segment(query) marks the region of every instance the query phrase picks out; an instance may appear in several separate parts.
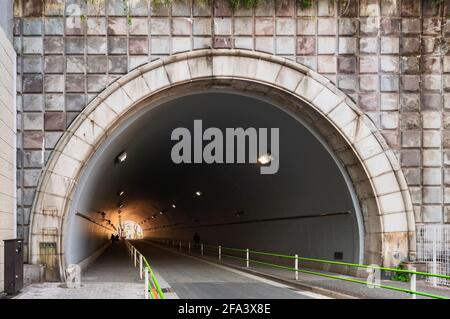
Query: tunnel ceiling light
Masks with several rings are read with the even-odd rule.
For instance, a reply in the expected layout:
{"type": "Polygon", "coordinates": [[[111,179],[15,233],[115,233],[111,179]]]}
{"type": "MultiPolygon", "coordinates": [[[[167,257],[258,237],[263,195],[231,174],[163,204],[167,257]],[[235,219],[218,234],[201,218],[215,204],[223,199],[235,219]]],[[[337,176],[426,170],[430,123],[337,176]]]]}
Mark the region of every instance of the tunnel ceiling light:
{"type": "Polygon", "coordinates": [[[176,208],[176,205],[174,204],[170,205],[173,207],[171,208],[176,208]]]}
{"type": "Polygon", "coordinates": [[[197,196],[202,196],[203,193],[200,191],[196,191],[195,194],[197,196]]]}
{"type": "Polygon", "coordinates": [[[124,207],[124,203],[122,202],[121,201],[118,205],[119,208],[123,208],[124,207]]]}
{"type": "Polygon", "coordinates": [[[258,159],[258,162],[263,165],[265,165],[269,164],[272,160],[273,158],[269,151],[267,154],[265,154],[261,155],[258,159]]]}
{"type": "Polygon", "coordinates": [[[118,195],[119,196],[121,197],[122,196],[126,193],[125,192],[124,190],[119,190],[118,195]]]}
{"type": "Polygon", "coordinates": [[[120,163],[124,162],[127,158],[127,154],[125,151],[121,153],[116,157],[118,158],[116,158],[119,163],[120,163]]]}
{"type": "Polygon", "coordinates": [[[162,210],[158,213],[161,215],[165,214],[164,213],[164,211],[162,210]]]}

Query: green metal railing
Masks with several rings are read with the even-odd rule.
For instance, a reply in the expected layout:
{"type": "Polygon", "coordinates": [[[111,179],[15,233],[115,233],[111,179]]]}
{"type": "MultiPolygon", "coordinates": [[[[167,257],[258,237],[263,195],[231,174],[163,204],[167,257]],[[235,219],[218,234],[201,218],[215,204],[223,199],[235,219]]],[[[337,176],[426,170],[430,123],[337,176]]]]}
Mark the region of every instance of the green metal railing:
{"type": "MultiPolygon", "coordinates": [[[[399,269],[372,265],[368,265],[311,258],[301,257],[297,255],[289,255],[245,249],[212,245],[201,244],[201,256],[208,252],[216,254],[221,262],[223,257],[244,261],[246,262],[246,267],[250,268],[250,263],[262,265],[277,269],[281,269],[295,272],[295,279],[298,279],[298,273],[302,273],[324,277],[354,283],[368,285],[389,290],[407,293],[414,298],[418,295],[435,299],[449,299],[448,297],[420,291],[416,291],[416,276],[423,276],[450,279],[450,276],[417,271],[413,269],[399,269]],[[343,266],[347,267],[368,269],[372,271],[388,271],[396,273],[402,273],[411,275],[410,284],[410,289],[373,282],[326,273],[299,268],[299,261],[330,265],[343,266]],[[273,257],[286,259],[294,261],[295,265],[294,267],[287,266],[261,260],[251,259],[250,255],[273,257]],[[233,255],[232,252],[245,254],[245,257],[233,255]]],[[[156,241],[167,244],[171,242],[173,247],[175,247],[174,240],[161,239],[156,241]]],[[[179,247],[182,248],[182,242],[179,240],[179,247]]],[[[188,244],[190,254],[191,244],[188,244]]]]}
{"type": "Polygon", "coordinates": [[[130,252],[131,258],[134,259],[134,266],[136,267],[139,262],[139,273],[142,280],[144,276],[144,285],[145,299],[165,299],[165,296],[159,284],[153,271],[144,255],[142,255],[130,242],[126,241],[127,246],[130,252]]]}

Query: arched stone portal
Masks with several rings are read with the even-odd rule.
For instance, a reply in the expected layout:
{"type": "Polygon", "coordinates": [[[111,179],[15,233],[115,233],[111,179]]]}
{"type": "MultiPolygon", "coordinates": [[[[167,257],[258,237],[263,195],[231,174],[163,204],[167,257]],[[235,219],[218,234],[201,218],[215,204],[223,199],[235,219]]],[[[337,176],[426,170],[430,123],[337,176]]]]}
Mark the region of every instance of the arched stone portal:
{"type": "Polygon", "coordinates": [[[316,129],[338,157],[350,177],[357,194],[362,212],[364,232],[363,262],[392,266],[405,259],[413,259],[415,255],[415,223],[409,191],[398,161],[371,120],[344,94],[325,78],[305,67],[282,58],[252,51],[232,50],[203,50],[178,54],[150,63],[131,72],[111,85],[94,99],[74,121],[58,143],[41,176],[32,210],[30,233],[30,263],[39,263],[41,259],[39,247],[41,242],[55,242],[61,272],[64,268],[64,225],[74,192],[84,167],[104,140],[120,123],[143,107],[143,101],[157,102],[161,98],[209,88],[232,90],[258,96],[274,101],[288,112],[302,119],[316,129]]]}

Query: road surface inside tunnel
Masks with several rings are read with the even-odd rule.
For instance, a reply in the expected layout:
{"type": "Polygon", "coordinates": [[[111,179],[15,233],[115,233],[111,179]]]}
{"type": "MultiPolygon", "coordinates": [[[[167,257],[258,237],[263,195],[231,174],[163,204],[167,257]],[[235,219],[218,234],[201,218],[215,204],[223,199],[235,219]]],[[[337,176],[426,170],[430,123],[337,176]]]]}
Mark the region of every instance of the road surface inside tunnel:
{"type": "Polygon", "coordinates": [[[294,288],[233,269],[179,253],[142,240],[132,241],[132,243],[147,259],[154,272],[162,278],[171,286],[171,290],[175,293],[182,299],[300,299],[325,298],[327,297],[294,288]]]}

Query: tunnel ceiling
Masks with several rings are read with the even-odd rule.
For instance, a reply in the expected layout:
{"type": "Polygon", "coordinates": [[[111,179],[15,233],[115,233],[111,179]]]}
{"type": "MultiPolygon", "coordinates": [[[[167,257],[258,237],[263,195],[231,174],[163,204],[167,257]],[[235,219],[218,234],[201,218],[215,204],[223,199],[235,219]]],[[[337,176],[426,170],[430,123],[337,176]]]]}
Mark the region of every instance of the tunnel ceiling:
{"type": "Polygon", "coordinates": [[[229,93],[204,93],[178,98],[152,109],[146,108],[129,123],[124,124],[119,134],[115,134],[99,149],[82,177],[77,191],[79,195],[73,208],[78,212],[96,219],[100,210],[106,212],[106,217],[117,223],[118,203],[123,202],[122,219],[140,222],[149,218],[141,227],[145,229],[167,225],[189,225],[199,223],[216,223],[264,218],[333,213],[354,210],[348,189],[336,163],[316,138],[294,118],[272,105],[257,99],[229,93]],[[174,164],[170,156],[172,146],[176,143],[170,139],[173,128],[186,127],[193,131],[193,119],[202,119],[204,129],[209,127],[228,128],[244,127],[267,128],[280,127],[280,164],[278,174],[261,176],[258,164],[174,164]],[[128,156],[125,162],[119,164],[114,160],[121,151],[126,151],[128,156]],[[124,190],[125,196],[118,197],[118,190],[124,190]],[[204,194],[199,197],[194,194],[198,189],[204,194]],[[158,214],[161,209],[165,211],[163,215],[158,214]],[[171,208],[171,204],[175,204],[177,208],[171,208]]]}

